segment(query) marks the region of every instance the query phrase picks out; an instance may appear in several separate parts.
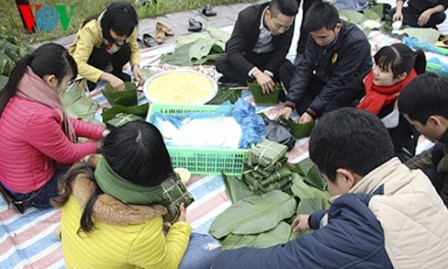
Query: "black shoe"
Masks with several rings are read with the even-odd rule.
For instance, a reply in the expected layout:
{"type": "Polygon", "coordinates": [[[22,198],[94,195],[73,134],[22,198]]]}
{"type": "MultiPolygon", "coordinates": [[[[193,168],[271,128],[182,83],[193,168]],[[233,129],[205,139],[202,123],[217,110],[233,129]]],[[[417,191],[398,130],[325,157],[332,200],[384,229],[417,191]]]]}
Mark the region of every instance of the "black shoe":
{"type": "Polygon", "coordinates": [[[189,24],[188,31],[193,32],[199,32],[201,31],[203,26],[201,22],[194,19],[195,18],[190,18],[189,20],[189,24]]]}
{"type": "Polygon", "coordinates": [[[147,47],[151,47],[159,45],[153,36],[149,34],[145,33],[144,35],[143,33],[143,44],[147,47]]]}
{"type": "Polygon", "coordinates": [[[212,5],[207,5],[202,9],[202,13],[206,16],[216,16],[217,14],[214,10],[213,12],[213,8],[212,5]]]}

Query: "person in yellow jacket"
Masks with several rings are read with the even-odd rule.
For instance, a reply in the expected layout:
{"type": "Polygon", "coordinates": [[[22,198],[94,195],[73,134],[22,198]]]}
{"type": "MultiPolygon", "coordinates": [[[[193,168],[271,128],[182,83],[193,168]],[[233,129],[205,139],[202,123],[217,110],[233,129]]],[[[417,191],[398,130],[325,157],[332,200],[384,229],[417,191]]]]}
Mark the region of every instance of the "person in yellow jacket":
{"type": "Polygon", "coordinates": [[[125,88],[124,81],[130,81],[131,77],[122,71],[124,65],[130,61],[131,68],[135,79],[141,87],[145,80],[139,66],[140,62],[139,46],[137,40],[137,32],[136,27],[138,23],[137,15],[135,10],[129,2],[116,2],[109,5],[107,9],[102,13],[91,16],[84,21],[76,36],[75,41],[69,46],[69,52],[75,60],[78,66],[78,70],[80,75],[87,79],[89,89],[92,90],[96,87],[96,83],[102,80],[109,82],[115,89],[122,90],[125,88]]]}
{"type": "Polygon", "coordinates": [[[163,222],[162,216],[168,212],[164,206],[151,202],[160,184],[174,172],[171,164],[169,155],[160,133],[154,125],[141,121],[128,123],[113,130],[104,140],[101,155],[91,155],[71,167],[60,186],[61,190],[60,195],[52,200],[53,205],[62,209],[60,238],[61,236],[63,252],[67,268],[193,268],[197,269],[208,268],[215,257],[221,252],[219,242],[208,235],[191,234],[192,228],[186,221],[183,203],[179,208],[179,216],[176,222],[170,226],[163,222]]]}

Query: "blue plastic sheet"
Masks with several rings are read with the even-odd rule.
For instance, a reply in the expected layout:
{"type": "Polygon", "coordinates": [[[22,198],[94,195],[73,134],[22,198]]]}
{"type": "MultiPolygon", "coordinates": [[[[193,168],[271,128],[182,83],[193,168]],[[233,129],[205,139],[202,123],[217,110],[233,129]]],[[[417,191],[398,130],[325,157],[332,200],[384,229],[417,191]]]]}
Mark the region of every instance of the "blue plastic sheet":
{"type": "Polygon", "coordinates": [[[448,50],[446,49],[440,48],[428,42],[423,42],[416,38],[412,38],[405,36],[402,39],[402,43],[406,44],[408,46],[413,49],[421,49],[426,52],[432,52],[440,55],[447,56],[448,56],[448,50]]]}

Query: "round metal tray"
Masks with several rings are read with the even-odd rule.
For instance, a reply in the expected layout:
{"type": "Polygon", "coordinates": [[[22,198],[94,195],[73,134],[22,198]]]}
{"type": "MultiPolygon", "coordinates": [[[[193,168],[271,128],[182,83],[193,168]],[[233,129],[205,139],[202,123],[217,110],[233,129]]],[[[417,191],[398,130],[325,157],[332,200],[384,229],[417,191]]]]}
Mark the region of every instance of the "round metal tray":
{"type": "MultiPolygon", "coordinates": [[[[197,102],[191,103],[188,104],[195,105],[199,105],[204,104],[208,102],[215,97],[218,91],[218,85],[216,81],[210,77],[201,73],[193,71],[183,70],[170,70],[168,71],[164,71],[153,76],[145,82],[144,87],[144,93],[147,99],[152,103],[161,103],[154,99],[154,98],[148,91],[148,86],[156,79],[165,75],[175,73],[188,73],[198,75],[208,79],[213,87],[213,88],[209,96],[205,97],[201,100],[197,100],[197,102]]],[[[182,103],[178,103],[176,104],[180,104],[182,103]]]]}

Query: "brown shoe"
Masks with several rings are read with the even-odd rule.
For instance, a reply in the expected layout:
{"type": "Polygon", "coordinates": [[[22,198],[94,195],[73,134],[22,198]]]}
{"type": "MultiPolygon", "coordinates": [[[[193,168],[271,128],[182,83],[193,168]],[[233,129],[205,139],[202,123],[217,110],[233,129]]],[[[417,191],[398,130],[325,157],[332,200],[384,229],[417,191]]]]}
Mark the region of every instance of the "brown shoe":
{"type": "Polygon", "coordinates": [[[160,22],[156,22],[156,30],[159,31],[159,29],[162,29],[165,35],[169,36],[173,36],[174,34],[173,30],[167,26],[163,24],[160,22]]]}
{"type": "Polygon", "coordinates": [[[163,42],[165,38],[165,33],[163,29],[161,28],[157,28],[156,31],[154,39],[156,40],[156,42],[160,44],[163,43],[163,42]]]}

